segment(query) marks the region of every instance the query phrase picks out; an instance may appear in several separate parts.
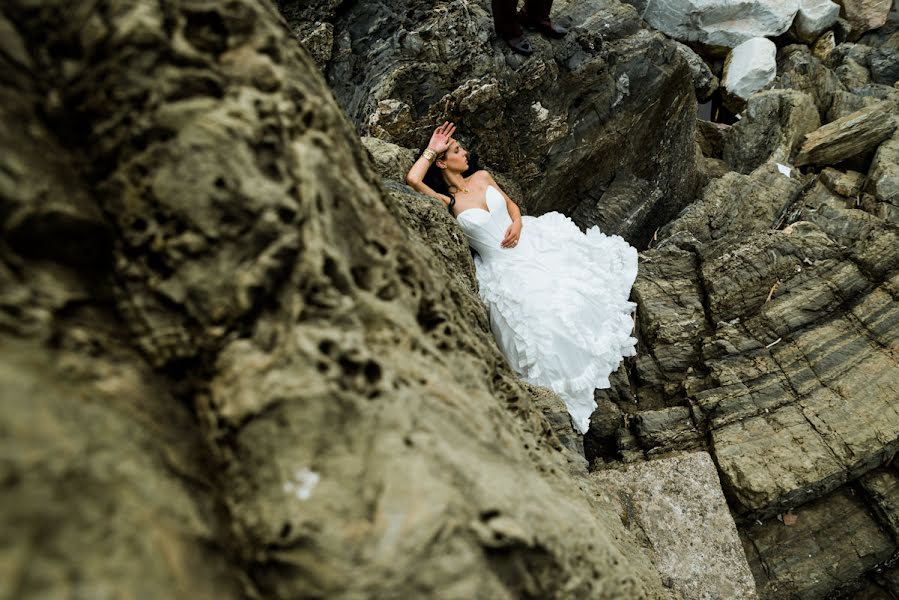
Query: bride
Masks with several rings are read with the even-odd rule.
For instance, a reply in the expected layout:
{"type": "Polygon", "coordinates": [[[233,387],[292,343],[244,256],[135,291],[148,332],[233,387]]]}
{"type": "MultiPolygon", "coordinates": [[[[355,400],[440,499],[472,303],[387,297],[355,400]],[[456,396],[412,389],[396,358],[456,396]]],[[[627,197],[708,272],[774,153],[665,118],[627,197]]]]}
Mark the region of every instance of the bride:
{"type": "Polygon", "coordinates": [[[499,347],[515,371],[526,381],[552,389],[563,398],[577,431],[586,433],[594,407],[593,389],[610,387],[608,375],[617,369],[623,357],[636,355],[636,339],[632,337],[634,303],[627,300],[637,275],[638,251],[617,235],[606,236],[595,226],[583,233],[570,219],[555,211],[536,217],[524,216],[487,171],[479,170],[465,177],[469,168],[467,151],[452,137],[456,127],[448,121],[435,129],[427,148],[408,173],[405,181],[418,191],[441,200],[455,216],[471,247],[476,251],[475,264],[480,296],[489,310],[491,327],[499,347]]]}

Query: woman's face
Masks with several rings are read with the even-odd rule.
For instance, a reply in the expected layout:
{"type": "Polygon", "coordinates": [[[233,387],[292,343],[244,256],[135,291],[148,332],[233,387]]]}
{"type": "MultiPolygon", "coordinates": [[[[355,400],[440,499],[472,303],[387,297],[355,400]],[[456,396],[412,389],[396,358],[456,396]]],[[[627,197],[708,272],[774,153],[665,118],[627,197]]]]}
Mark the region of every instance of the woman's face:
{"type": "Polygon", "coordinates": [[[441,158],[447,170],[459,172],[463,172],[468,169],[467,150],[463,149],[455,139],[450,139],[450,146],[441,158]]]}

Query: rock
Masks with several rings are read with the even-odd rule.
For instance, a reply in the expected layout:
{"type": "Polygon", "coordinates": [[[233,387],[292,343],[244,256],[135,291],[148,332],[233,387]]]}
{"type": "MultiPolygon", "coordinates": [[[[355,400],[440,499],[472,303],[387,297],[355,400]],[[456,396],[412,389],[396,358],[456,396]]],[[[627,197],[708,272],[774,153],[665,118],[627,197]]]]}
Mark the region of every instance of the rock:
{"type": "Polygon", "coordinates": [[[833,101],[824,121],[828,123],[838,120],[856,112],[864,108],[878,103],[877,99],[863,96],[849,92],[843,91],[837,91],[833,97],[833,101]]]}
{"type": "Polygon", "coordinates": [[[819,128],[821,124],[818,112],[812,98],[805,93],[791,90],[769,90],[752,95],[748,102],[742,118],[726,131],[722,158],[736,171],[748,174],[767,161],[790,164],[793,155],[806,134],[819,128]]]}
{"type": "Polygon", "coordinates": [[[719,86],[719,82],[705,61],[689,47],[681,43],[677,43],[677,49],[689,66],[692,75],[694,91],[699,102],[705,102],[710,99],[719,86]]]}
{"type": "Polygon", "coordinates": [[[620,470],[611,469],[595,472],[592,476],[603,491],[603,497],[616,504],[623,523],[644,537],[658,569],[670,587],[685,598],[711,600],[717,598],[756,599],[755,585],[733,521],[721,490],[714,464],[706,452],[695,452],[630,465],[620,470]]]}
{"type": "MultiPolygon", "coordinates": [[[[899,209],[899,136],[894,134],[892,138],[882,143],[875,154],[868,176],[865,190],[875,196],[877,202],[889,205],[894,209],[899,209]]],[[[891,210],[890,207],[884,207],[883,218],[894,221],[895,210],[891,210]]]]}
{"type": "Polygon", "coordinates": [[[647,353],[637,355],[636,370],[641,383],[640,397],[646,397],[648,387],[665,397],[677,397],[689,368],[697,362],[700,349],[697,342],[708,327],[704,314],[702,284],[699,276],[698,261],[694,252],[670,244],[662,248],[653,248],[642,253],[640,266],[633,290],[633,296],[638,305],[639,340],[646,345],[647,353]]]}
{"type": "Polygon", "coordinates": [[[361,133],[420,151],[436,123],[449,119],[458,124],[457,136],[468,149],[476,151],[483,167],[504,172],[517,181],[526,195],[520,200],[530,215],[556,210],[569,215],[616,215],[601,222],[578,221],[580,225],[599,225],[605,231],[622,234],[638,246],[693,198],[696,182],[695,156],[692,151],[696,104],[691,69],[674,43],[660,34],[644,30],[635,8],[614,0],[556,3],[553,18],[568,25],[572,33],[557,42],[534,36],[537,54],[525,60],[494,37],[492,20],[485,4],[441,2],[439,9],[424,0],[390,0],[380,3],[349,3],[337,14],[327,8],[301,7],[294,28],[305,22],[331,22],[334,26],[335,52],[325,71],[337,99],[361,133]],[[613,189],[618,184],[641,189],[639,196],[613,189]],[[646,156],[647,148],[658,148],[658,156],[646,156]],[[658,166],[646,171],[647,160],[658,166]],[[640,128],[630,126],[639,119],[640,128]]]}
{"type": "Polygon", "coordinates": [[[740,528],[740,537],[760,595],[764,598],[825,598],[846,583],[854,581],[868,570],[889,558],[894,547],[889,535],[882,531],[877,521],[868,514],[862,502],[846,489],[828,496],[791,509],[796,518],[795,524],[787,526],[786,522],[773,518],[763,523],[740,528]]]}
{"type": "Polygon", "coordinates": [[[796,166],[834,164],[875,149],[880,143],[891,135],[898,125],[890,104],[886,102],[880,102],[827,124],[807,135],[795,160],[796,166]]]}
{"type": "Polygon", "coordinates": [[[891,0],[840,0],[843,14],[851,25],[850,41],[857,39],[863,34],[868,31],[879,28],[885,24],[891,7],[891,0]]]}
{"type": "Polygon", "coordinates": [[[822,119],[828,112],[833,101],[834,93],[845,88],[835,74],[813,55],[805,45],[790,45],[779,49],[777,64],[777,75],[772,85],[773,89],[791,89],[804,92],[813,97],[822,119]]]}
{"type": "Polygon", "coordinates": [[[885,524],[894,537],[899,535],[899,477],[894,466],[891,465],[874,470],[859,478],[859,483],[870,498],[875,511],[881,522],[885,524]]]}
{"type": "Polygon", "coordinates": [[[721,239],[731,235],[741,234],[746,235],[759,231],[765,231],[775,226],[779,216],[797,198],[802,186],[796,179],[782,175],[774,163],[766,163],[747,176],[732,171],[719,179],[713,181],[705,188],[701,199],[683,210],[676,220],[660,230],[659,238],[667,243],[678,243],[678,235],[683,234],[700,243],[721,239]]]}
{"type": "MultiPolygon", "coordinates": [[[[569,456],[542,408],[497,350],[477,288],[470,252],[460,229],[439,203],[381,178],[311,57],[295,40],[271,5],[248,0],[217,3],[52,2],[39,10],[15,0],[2,10],[0,31],[15,30],[33,66],[12,65],[6,51],[0,53],[0,163],[3,221],[41,186],[50,201],[65,203],[65,190],[111,221],[110,263],[87,271],[0,247],[0,387],[4,499],[0,561],[17,597],[365,598],[386,597],[470,598],[668,596],[655,569],[612,511],[597,506],[591,480],[575,473],[569,456]]],[[[16,226],[20,248],[30,248],[37,228],[16,226]]],[[[64,248],[85,229],[56,228],[64,248]]],[[[346,32],[335,26],[336,47],[346,32]]]]}
{"type": "Polygon", "coordinates": [[[616,404],[597,393],[595,397],[597,406],[590,418],[590,428],[584,436],[583,442],[586,459],[592,464],[596,459],[608,459],[615,458],[616,450],[616,431],[624,425],[624,414],[616,404]]]}
{"type": "Polygon", "coordinates": [[[811,44],[834,24],[839,16],[841,6],[829,0],[801,0],[800,5],[793,24],[796,35],[804,42],[811,44]]]}
{"type": "Polygon", "coordinates": [[[704,156],[712,158],[719,158],[722,156],[727,133],[731,126],[725,124],[697,119],[696,130],[696,140],[704,156]]]}
{"type": "Polygon", "coordinates": [[[855,198],[861,190],[865,178],[863,174],[853,171],[842,172],[832,168],[828,167],[821,172],[820,177],[821,182],[830,190],[835,193],[847,198],[855,198]]]}
{"type": "Polygon", "coordinates": [[[765,38],[757,37],[748,40],[737,46],[731,51],[725,64],[723,81],[723,85],[726,90],[743,101],[747,100],[753,94],[767,87],[774,79],[776,72],[776,55],[777,49],[773,42],[765,38]]]}
{"type": "Polygon", "coordinates": [[[876,83],[890,86],[894,86],[899,79],[899,49],[895,48],[881,48],[873,51],[868,59],[868,64],[872,81],[876,83]]]}
{"type": "Polygon", "coordinates": [[[399,182],[404,182],[407,173],[419,156],[415,150],[401,147],[370,136],[362,136],[361,142],[371,155],[375,168],[383,178],[399,182]]]}
{"type": "Polygon", "coordinates": [[[690,410],[687,406],[678,406],[660,410],[640,411],[635,417],[635,433],[648,457],[664,453],[683,450],[694,450],[702,447],[703,436],[692,421],[690,410]]]}
{"type": "Polygon", "coordinates": [[[783,33],[789,28],[800,6],[800,0],[755,0],[738,5],[724,0],[654,0],[648,4],[642,16],[651,26],[682,42],[698,42],[704,45],[733,48],[753,38],[774,37],[783,33]]]}
{"type": "Polygon", "coordinates": [[[558,439],[567,452],[569,462],[576,472],[585,473],[589,463],[585,457],[583,436],[579,435],[574,429],[564,401],[554,392],[547,388],[526,384],[533,398],[535,406],[541,411],[558,439]]]}
{"type": "Polygon", "coordinates": [[[821,61],[826,61],[830,53],[836,47],[835,37],[833,31],[828,31],[817,39],[812,47],[812,54],[821,61]]]}

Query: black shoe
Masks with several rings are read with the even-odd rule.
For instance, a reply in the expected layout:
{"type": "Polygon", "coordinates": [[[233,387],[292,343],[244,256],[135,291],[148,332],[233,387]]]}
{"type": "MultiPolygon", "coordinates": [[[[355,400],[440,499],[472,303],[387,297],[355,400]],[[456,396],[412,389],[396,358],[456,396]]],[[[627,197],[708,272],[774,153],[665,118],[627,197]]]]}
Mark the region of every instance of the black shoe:
{"type": "Polygon", "coordinates": [[[564,37],[568,32],[567,28],[548,21],[544,21],[537,23],[526,23],[525,27],[530,30],[534,30],[550,38],[559,39],[564,37]]]}
{"type": "Polygon", "coordinates": [[[529,56],[535,51],[527,38],[523,36],[518,36],[520,37],[506,39],[505,41],[514,52],[521,54],[525,56],[529,56]]]}

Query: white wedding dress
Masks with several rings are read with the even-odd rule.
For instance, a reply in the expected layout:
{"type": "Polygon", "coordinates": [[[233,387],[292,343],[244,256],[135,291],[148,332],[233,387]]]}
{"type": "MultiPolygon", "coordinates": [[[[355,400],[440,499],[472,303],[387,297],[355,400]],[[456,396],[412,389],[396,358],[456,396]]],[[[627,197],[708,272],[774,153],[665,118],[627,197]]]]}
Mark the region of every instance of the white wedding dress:
{"type": "Polygon", "coordinates": [[[491,327],[500,348],[515,371],[527,382],[551,388],[563,398],[577,430],[586,433],[594,407],[593,390],[611,387],[607,376],[618,368],[623,357],[636,355],[636,339],[630,335],[634,325],[631,315],[637,305],[627,300],[637,274],[638,252],[618,235],[605,235],[595,226],[583,233],[569,218],[555,211],[537,217],[523,216],[519,242],[515,247],[503,248],[500,244],[511,221],[504,197],[496,188],[489,186],[486,195],[487,210],[480,208],[466,209],[458,215],[458,222],[476,253],[475,263],[480,295],[489,310],[491,327]]]}

